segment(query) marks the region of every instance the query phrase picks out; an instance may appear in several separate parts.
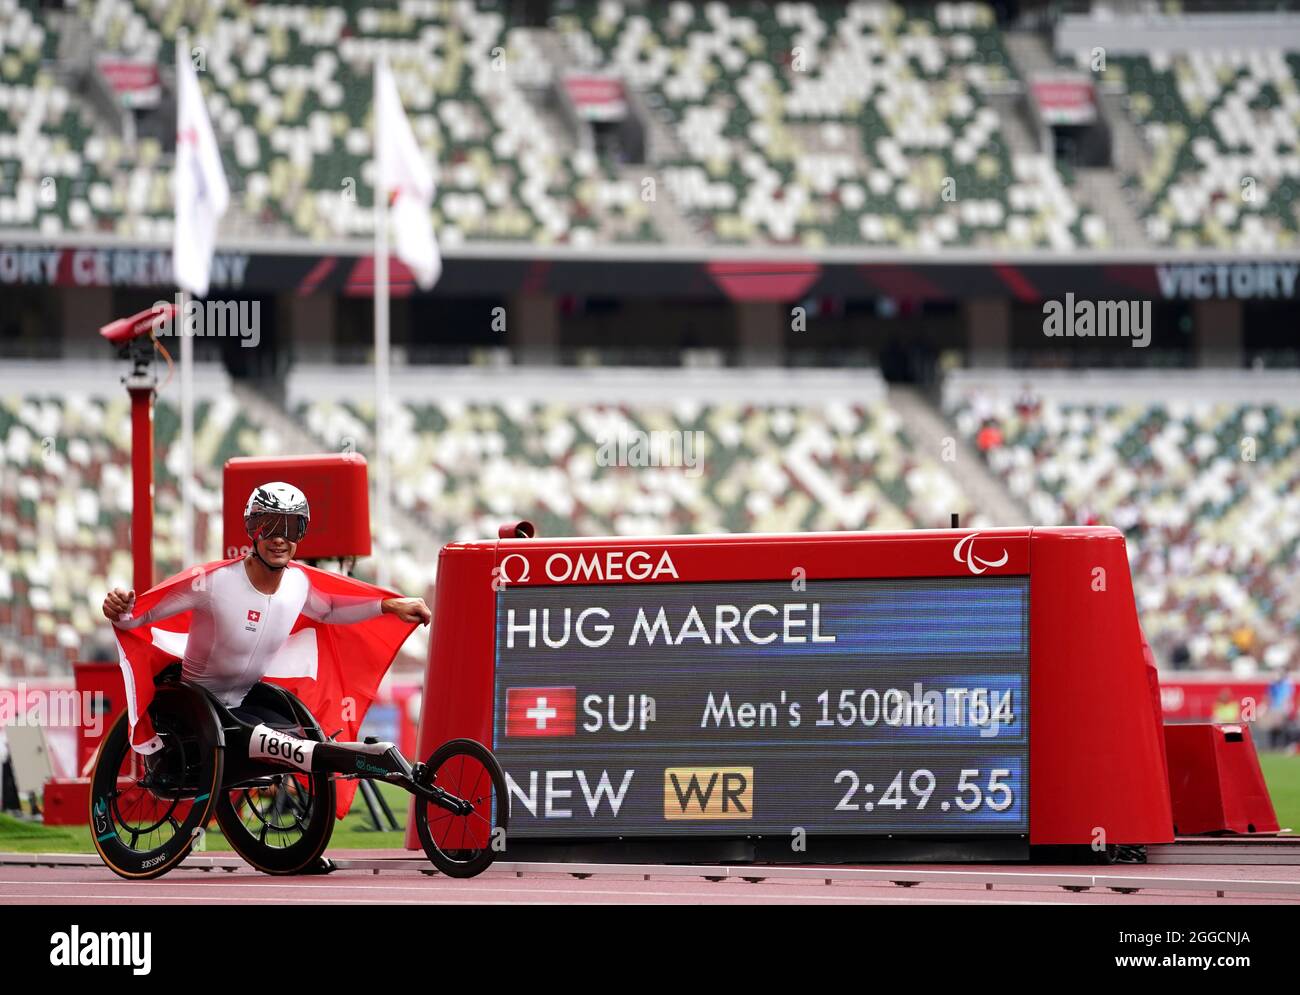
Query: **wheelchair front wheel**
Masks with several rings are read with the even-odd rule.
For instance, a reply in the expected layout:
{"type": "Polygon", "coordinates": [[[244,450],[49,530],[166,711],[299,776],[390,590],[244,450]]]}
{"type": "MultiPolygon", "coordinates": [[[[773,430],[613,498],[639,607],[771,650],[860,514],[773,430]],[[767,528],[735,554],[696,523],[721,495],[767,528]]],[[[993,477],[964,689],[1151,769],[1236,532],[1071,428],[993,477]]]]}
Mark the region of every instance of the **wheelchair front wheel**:
{"type": "Polygon", "coordinates": [[[418,834],[426,854],[438,870],[451,877],[466,878],[482,873],[492,863],[496,851],[503,847],[508,819],[508,802],[504,773],[495,756],[480,743],[467,739],[457,739],[444,744],[431,755],[422,772],[422,784],[439,788],[458,799],[469,802],[474,809],[466,815],[458,815],[419,795],[415,799],[415,817],[418,834]]]}

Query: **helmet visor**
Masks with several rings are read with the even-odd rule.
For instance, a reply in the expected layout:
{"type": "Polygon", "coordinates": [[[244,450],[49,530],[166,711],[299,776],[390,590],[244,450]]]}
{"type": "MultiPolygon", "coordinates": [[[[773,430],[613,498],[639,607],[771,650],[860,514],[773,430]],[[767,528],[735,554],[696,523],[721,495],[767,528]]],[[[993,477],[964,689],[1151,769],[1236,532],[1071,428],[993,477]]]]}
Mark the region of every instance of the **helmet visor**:
{"type": "Polygon", "coordinates": [[[300,542],[307,530],[307,519],[300,515],[273,513],[264,513],[252,517],[247,524],[249,537],[253,539],[268,539],[281,537],[292,543],[300,542]]]}

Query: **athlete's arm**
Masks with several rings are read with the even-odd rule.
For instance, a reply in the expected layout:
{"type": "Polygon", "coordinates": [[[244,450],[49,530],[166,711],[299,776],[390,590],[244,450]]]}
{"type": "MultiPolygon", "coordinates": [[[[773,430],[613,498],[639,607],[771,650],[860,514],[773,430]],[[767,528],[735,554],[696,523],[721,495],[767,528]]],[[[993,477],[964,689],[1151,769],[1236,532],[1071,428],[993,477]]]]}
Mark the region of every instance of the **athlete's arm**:
{"type": "Polygon", "coordinates": [[[311,585],[302,612],[314,620],[334,624],[350,624],[367,620],[382,614],[394,614],[403,621],[427,624],[431,621],[431,612],[422,598],[395,598],[381,599],[332,594],[311,585]]]}
{"type": "Polygon", "coordinates": [[[403,598],[399,597],[383,600],[383,612],[387,614],[393,614],[405,622],[416,622],[427,625],[431,620],[431,612],[424,600],[420,598],[403,598]]]}
{"type": "Polygon", "coordinates": [[[150,610],[136,617],[131,614],[135,601],[135,592],[116,588],[108,593],[103,604],[103,613],[116,627],[129,630],[143,625],[150,624],[199,607],[206,596],[206,588],[196,590],[191,586],[182,586],[171,592],[150,610]]]}
{"type": "Polygon", "coordinates": [[[302,610],[305,615],[316,621],[334,624],[352,624],[376,617],[382,613],[382,600],[374,598],[337,595],[322,591],[313,585],[309,589],[308,595],[302,610]]]}

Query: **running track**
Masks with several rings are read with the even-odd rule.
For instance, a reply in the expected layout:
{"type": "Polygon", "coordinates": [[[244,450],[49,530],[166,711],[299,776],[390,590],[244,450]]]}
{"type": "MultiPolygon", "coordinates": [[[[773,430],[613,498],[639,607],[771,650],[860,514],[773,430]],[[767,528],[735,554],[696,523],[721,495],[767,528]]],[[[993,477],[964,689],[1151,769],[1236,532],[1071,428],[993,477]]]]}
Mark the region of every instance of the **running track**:
{"type": "MultiPolygon", "coordinates": [[[[341,869],[329,875],[274,879],[243,868],[201,870],[194,855],[194,863],[155,881],[129,883],[100,866],[40,866],[0,863],[0,905],[277,904],[347,905],[356,904],[820,904],[824,905],[993,904],[1147,905],[1152,904],[1272,904],[1300,906],[1300,865],[1129,865],[1111,866],[873,865],[862,868],[822,868],[817,872],[837,875],[831,885],[822,878],[746,880],[739,875],[762,876],[763,867],[729,867],[726,880],[710,881],[692,872],[650,865],[599,872],[581,879],[559,869],[564,865],[510,865],[494,867],[478,878],[465,882],[420,872],[424,862],[411,858],[395,860],[396,869],[341,869]],[[1143,883],[1139,892],[1125,895],[1104,885],[1110,879],[1143,883]],[[1100,879],[1086,891],[1069,891],[1059,885],[1062,880],[1080,882],[1092,877],[1100,879]],[[853,880],[853,870],[880,871],[881,879],[853,880]],[[907,880],[909,875],[921,882],[905,888],[887,879],[907,880]],[[950,872],[935,880],[923,880],[932,872],[950,872]],[[984,878],[998,876],[990,888],[984,878]]],[[[332,858],[368,859],[379,855],[360,851],[335,851],[332,858]]]]}

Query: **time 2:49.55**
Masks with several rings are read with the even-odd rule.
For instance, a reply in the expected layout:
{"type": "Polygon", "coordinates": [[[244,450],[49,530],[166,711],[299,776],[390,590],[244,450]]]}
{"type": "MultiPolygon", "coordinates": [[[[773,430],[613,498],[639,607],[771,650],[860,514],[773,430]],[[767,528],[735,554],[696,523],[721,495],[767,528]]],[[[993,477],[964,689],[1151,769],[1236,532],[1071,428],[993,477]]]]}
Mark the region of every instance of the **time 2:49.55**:
{"type": "MultiPolygon", "coordinates": [[[[900,811],[913,801],[918,811],[926,808],[936,791],[937,779],[929,769],[919,769],[912,772],[899,771],[878,795],[879,785],[863,782],[856,771],[845,769],[837,773],[834,784],[845,786],[845,792],[836,807],[837,811],[871,811],[877,808],[893,808],[900,811]]],[[[995,812],[1002,812],[1011,807],[1014,801],[1012,789],[1003,779],[1010,776],[1010,769],[992,769],[985,782],[979,769],[962,769],[953,798],[940,801],[939,806],[944,812],[954,805],[961,811],[972,812],[982,807],[995,812]]]]}

